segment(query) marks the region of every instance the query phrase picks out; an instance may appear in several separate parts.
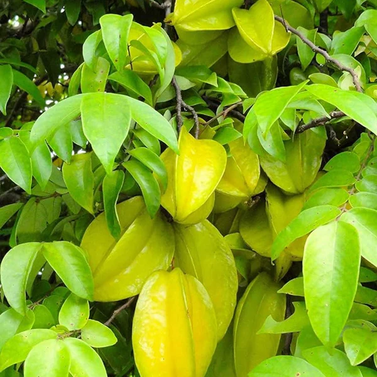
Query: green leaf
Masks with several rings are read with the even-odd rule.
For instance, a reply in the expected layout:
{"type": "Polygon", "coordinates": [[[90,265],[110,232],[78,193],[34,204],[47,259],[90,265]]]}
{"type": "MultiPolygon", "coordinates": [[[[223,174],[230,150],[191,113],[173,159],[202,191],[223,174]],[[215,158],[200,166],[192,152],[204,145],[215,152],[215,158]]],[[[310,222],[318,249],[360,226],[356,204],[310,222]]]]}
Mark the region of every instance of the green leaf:
{"type": "Polygon", "coordinates": [[[92,168],[91,153],[87,153],[83,154],[78,154],[72,157],[70,164],[64,163],[62,171],[63,171],[63,175],[64,181],[73,199],[81,206],[86,209],[89,213],[93,213],[93,200],[94,178],[92,168]]]}
{"type": "Polygon", "coordinates": [[[363,192],[368,192],[375,193],[377,190],[377,176],[373,175],[365,175],[361,180],[356,183],[356,185],[355,185],[357,190],[363,192]]]}
{"type": "Polygon", "coordinates": [[[86,325],[82,328],[81,335],[82,340],[89,344],[92,347],[97,348],[108,347],[114,345],[117,341],[116,337],[109,327],[106,326],[100,322],[93,320],[89,319],[86,325]]]}
{"type": "Polygon", "coordinates": [[[24,0],[25,2],[30,4],[42,11],[44,13],[46,13],[46,0],[24,0]]]}
{"type": "Polygon", "coordinates": [[[0,167],[7,174],[9,178],[28,193],[32,192],[31,191],[32,169],[29,153],[25,145],[19,137],[11,137],[0,141],[0,167]]]}
{"type": "Polygon", "coordinates": [[[285,248],[295,240],[309,233],[318,227],[335,219],[341,212],[339,208],[329,205],[324,205],[316,207],[310,208],[303,211],[284,229],[278,234],[272,246],[271,259],[275,260],[285,248]]]}
{"type": "Polygon", "coordinates": [[[138,161],[134,160],[129,160],[123,164],[123,165],[136,181],[140,187],[147,207],[148,212],[153,219],[158,210],[160,205],[161,194],[159,186],[151,171],[144,165],[138,161]]]}
{"type": "Polygon", "coordinates": [[[127,99],[131,108],[132,117],[141,127],[154,136],[165,143],[173,150],[178,154],[178,147],[177,138],[172,126],[170,124],[165,118],[150,106],[142,102],[132,98],[128,97],[127,99]]]}
{"type": "MultiPolygon", "coordinates": [[[[297,42],[297,47],[298,55],[300,59],[302,70],[306,70],[315,56],[315,52],[306,44],[298,37],[296,38],[297,42]]],[[[316,29],[308,30],[300,26],[297,29],[309,40],[315,43],[316,35],[317,35],[317,31],[316,29]]]]}
{"type": "Polygon", "coordinates": [[[307,80],[299,85],[295,86],[281,87],[262,93],[257,99],[256,103],[253,107],[258,123],[259,127],[262,131],[265,137],[272,126],[279,118],[282,114],[288,105],[307,83],[307,80]],[[271,103],[275,104],[271,107],[271,103]]]}
{"type": "Polygon", "coordinates": [[[367,368],[369,367],[365,367],[361,366],[363,367],[359,367],[360,372],[362,373],[362,377],[377,377],[377,371],[375,369],[367,368]]]}
{"type": "Polygon", "coordinates": [[[157,138],[152,135],[148,132],[141,128],[139,128],[133,130],[134,135],[140,140],[142,144],[152,151],[158,155],[162,154],[161,153],[161,147],[160,143],[157,138]]]}
{"type": "Polygon", "coordinates": [[[294,296],[304,297],[304,292],[303,277],[297,277],[287,282],[278,292],[279,293],[283,293],[288,294],[294,296]]]}
{"type": "Polygon", "coordinates": [[[352,207],[356,208],[361,207],[361,208],[365,207],[370,209],[377,210],[377,194],[368,192],[360,192],[353,195],[351,196],[349,201],[352,207]]]}
{"type": "Polygon", "coordinates": [[[161,183],[164,191],[166,190],[167,185],[168,181],[167,172],[165,165],[161,160],[155,153],[148,149],[143,147],[139,147],[141,148],[136,148],[130,151],[129,150],[129,154],[138,160],[147,167],[154,172],[161,183]]]}
{"type": "Polygon", "coordinates": [[[350,312],[356,292],[358,281],[360,258],[360,250],[359,239],[356,229],[352,226],[342,221],[338,221],[319,227],[308,237],[305,247],[303,263],[304,286],[305,296],[309,317],[314,331],[324,345],[332,347],[336,344],[350,312]]]}
{"type": "Polygon", "coordinates": [[[303,358],[303,354],[302,356],[303,351],[317,347],[322,346],[322,344],[315,334],[311,326],[310,325],[302,329],[298,336],[295,349],[294,356],[298,357],[303,358]]]}
{"type": "Polygon", "coordinates": [[[88,344],[81,340],[74,338],[66,338],[64,342],[69,351],[71,358],[70,373],[75,377],[107,377],[106,371],[102,361],[100,357],[88,344]]]}
{"type": "Polygon", "coordinates": [[[349,328],[344,331],[343,336],[343,340],[346,353],[352,365],[357,365],[361,363],[377,352],[377,333],[367,328],[349,328]]]}
{"type": "Polygon", "coordinates": [[[326,377],[319,370],[304,360],[300,358],[292,356],[276,356],[266,360],[261,363],[248,374],[248,377],[294,377],[303,375],[304,376],[306,375],[312,377],[326,377]]]}
{"type": "Polygon", "coordinates": [[[66,0],[65,3],[65,11],[67,18],[68,22],[73,26],[75,25],[78,20],[79,14],[80,16],[81,4],[81,0],[66,0]]]}
{"type": "Polygon", "coordinates": [[[89,305],[88,301],[79,297],[72,293],[71,293],[65,301],[60,310],[59,315],[59,324],[65,326],[69,331],[75,330],[79,330],[83,328],[86,324],[89,318],[89,305]]]}
{"type": "MultiPolygon", "coordinates": [[[[68,96],[70,97],[74,96],[78,94],[81,80],[81,75],[84,64],[86,64],[87,63],[82,63],[75,71],[72,75],[69,82],[68,89],[68,96]]],[[[75,1],[77,0],[73,0],[71,1],[75,1]]]]}
{"type": "Polygon", "coordinates": [[[13,83],[13,73],[12,69],[10,65],[0,65],[0,77],[2,78],[0,84],[0,110],[5,116],[6,114],[6,108],[10,95],[13,83]]]}
{"type": "Polygon", "coordinates": [[[334,0],[314,0],[314,4],[318,12],[319,13],[320,13],[326,9],[332,2],[334,0]]]}
{"type": "Polygon", "coordinates": [[[275,321],[271,315],[267,318],[262,327],[258,332],[258,334],[266,333],[271,334],[277,334],[297,332],[301,331],[302,329],[310,324],[305,305],[305,303],[301,302],[292,302],[295,309],[294,313],[290,317],[285,320],[281,322],[275,321]]]}
{"type": "Polygon", "coordinates": [[[70,357],[69,352],[64,342],[61,340],[50,339],[42,342],[37,345],[31,350],[26,359],[24,367],[24,371],[25,377],[68,377],[70,362],[70,357]]]}
{"type": "Polygon", "coordinates": [[[346,222],[352,225],[357,231],[359,235],[360,244],[361,252],[362,257],[364,258],[375,266],[377,266],[377,210],[366,208],[354,208],[347,212],[342,215],[341,220],[346,222]]]}
{"type": "Polygon", "coordinates": [[[346,170],[335,169],[331,170],[321,177],[310,187],[309,191],[313,191],[319,188],[328,187],[345,187],[355,184],[356,180],[354,176],[350,171],[346,170]]]}
{"type": "Polygon", "coordinates": [[[97,31],[93,32],[85,41],[83,45],[83,57],[86,64],[93,70],[95,69],[97,62],[98,57],[96,53],[97,48],[102,41],[102,36],[101,29],[97,31]]]}
{"type": "Polygon", "coordinates": [[[52,163],[51,154],[50,150],[45,142],[40,143],[34,150],[31,155],[31,159],[33,175],[38,183],[43,190],[45,188],[51,176],[52,172],[52,163]]]}
{"type": "Polygon", "coordinates": [[[72,155],[73,146],[72,145],[72,140],[70,123],[68,123],[63,126],[57,129],[52,136],[47,139],[48,143],[57,155],[64,161],[69,163],[71,159],[72,155]]]}
{"type": "Polygon", "coordinates": [[[223,145],[227,144],[243,136],[242,135],[242,134],[234,128],[232,127],[221,127],[216,133],[213,139],[223,145]]]}
{"type": "Polygon", "coordinates": [[[24,317],[12,308],[7,310],[0,315],[0,331],[1,335],[0,340],[0,351],[4,344],[10,339],[18,332],[22,332],[23,331],[28,330],[33,326],[34,320],[34,313],[28,308],[24,317]]]}
{"type": "Polygon", "coordinates": [[[327,171],[334,170],[334,169],[339,170],[339,169],[344,170],[346,170],[352,173],[357,173],[360,169],[360,159],[358,155],[352,152],[346,151],[348,152],[342,152],[336,155],[327,163],[323,169],[327,171]]]}
{"type": "Polygon", "coordinates": [[[330,354],[326,348],[322,346],[313,348],[302,351],[304,358],[314,366],[323,372],[325,376],[338,377],[362,377],[361,373],[357,367],[352,367],[346,355],[341,351],[337,349],[333,349],[330,354]]]}
{"type": "Polygon", "coordinates": [[[362,93],[344,90],[330,86],[321,84],[314,84],[306,87],[305,89],[317,97],[335,106],[342,111],[348,116],[374,133],[377,133],[377,119],[375,109],[370,104],[370,97],[362,93]]]}
{"type": "Polygon", "coordinates": [[[100,23],[102,31],[102,37],[107,51],[114,65],[118,71],[122,71],[125,67],[128,55],[128,38],[133,18],[133,14],[130,14],[123,16],[112,14],[106,14],[100,18],[100,23]]]}
{"type": "Polygon", "coordinates": [[[309,197],[304,206],[303,209],[306,209],[323,205],[330,205],[338,207],[344,204],[350,197],[349,192],[342,188],[324,188],[320,189],[316,191],[309,197]]]}
{"type": "Polygon", "coordinates": [[[116,170],[106,175],[103,181],[103,200],[106,219],[108,227],[112,236],[116,239],[120,238],[121,229],[119,219],[116,208],[117,201],[124,182],[124,172],[120,170],[116,170]]]}
{"type": "Polygon", "coordinates": [[[105,93],[91,93],[83,98],[81,107],[82,115],[82,121],[84,134],[92,145],[94,151],[100,160],[108,174],[112,171],[113,167],[114,161],[129,131],[131,118],[130,109],[127,97],[119,94],[105,93]]]}
{"type": "Polygon", "coordinates": [[[58,103],[42,114],[37,120],[34,124],[30,136],[32,143],[39,144],[46,139],[53,135],[56,130],[61,127],[78,117],[80,113],[80,108],[83,95],[75,95],[77,96],[70,97],[58,103]]]}
{"type": "Polygon", "coordinates": [[[109,76],[109,80],[116,82],[126,88],[130,90],[139,96],[143,97],[149,105],[153,105],[152,94],[150,87],[133,71],[128,69],[120,72],[115,72],[109,76]]]}
{"type": "Polygon", "coordinates": [[[107,82],[109,72],[110,68],[110,63],[104,58],[98,57],[94,69],[90,68],[88,64],[84,63],[82,68],[81,75],[81,90],[83,93],[98,92],[104,92],[107,82]]]}
{"type": "Polygon", "coordinates": [[[63,241],[58,242],[48,243],[43,244],[43,254],[47,261],[56,272],[70,291],[82,298],[92,301],[93,297],[94,285],[91,270],[82,250],[77,246],[69,242],[63,241]]]}
{"type": "Polygon", "coordinates": [[[33,309],[35,316],[35,321],[33,327],[35,329],[50,329],[54,324],[55,326],[56,322],[50,310],[44,305],[40,304],[40,305],[35,306],[34,311],[33,309]]]}
{"type": "Polygon", "coordinates": [[[18,312],[24,316],[26,312],[26,301],[25,294],[27,282],[34,262],[41,248],[41,243],[27,243],[16,246],[7,253],[1,263],[1,281],[3,290],[9,304],[18,312]]]}
{"type": "Polygon", "coordinates": [[[13,70],[13,84],[17,86],[22,90],[26,92],[31,95],[41,108],[44,108],[45,104],[45,101],[40,92],[38,88],[27,76],[20,72],[16,70],[13,70]]]}
{"type": "Polygon", "coordinates": [[[23,362],[27,357],[32,348],[42,342],[46,340],[52,339],[56,339],[57,335],[55,331],[50,330],[46,329],[34,329],[19,333],[14,336],[6,342],[1,351],[0,356],[0,371],[5,369],[12,365],[23,362]]]}
{"type": "Polygon", "coordinates": [[[331,44],[331,48],[330,55],[341,54],[352,55],[360,41],[361,36],[364,34],[364,27],[353,27],[343,32],[339,31],[335,33],[331,44]]]}
{"type": "Polygon", "coordinates": [[[9,219],[13,217],[13,215],[24,205],[21,203],[13,203],[15,204],[10,204],[6,206],[1,207],[0,210],[0,229],[6,224],[9,219]]]}

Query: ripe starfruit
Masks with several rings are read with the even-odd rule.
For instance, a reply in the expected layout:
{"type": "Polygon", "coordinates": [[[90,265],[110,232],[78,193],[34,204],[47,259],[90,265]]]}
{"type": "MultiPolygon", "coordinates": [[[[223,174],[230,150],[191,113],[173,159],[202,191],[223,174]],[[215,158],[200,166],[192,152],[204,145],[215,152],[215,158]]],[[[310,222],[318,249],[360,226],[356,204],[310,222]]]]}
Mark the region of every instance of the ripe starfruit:
{"type": "Polygon", "coordinates": [[[270,58],[275,55],[287,45],[290,39],[290,34],[287,33],[283,25],[275,20],[273,10],[267,0],[259,0],[248,10],[233,8],[233,16],[238,29],[231,30],[228,41],[229,47],[229,53],[233,60],[240,63],[250,63],[270,58]]]}
{"type": "Polygon", "coordinates": [[[211,197],[223,175],[226,165],[226,153],[224,148],[220,144],[213,140],[197,140],[183,127],[181,130],[179,138],[179,148],[180,154],[176,155],[168,148],[161,156],[162,161],[164,162],[168,173],[168,183],[167,188],[161,199],[161,204],[171,215],[176,222],[186,224],[193,224],[205,219],[212,210],[214,199],[215,198],[211,197]]]}
{"type": "Polygon", "coordinates": [[[135,197],[117,205],[117,211],[121,227],[121,235],[119,240],[115,240],[109,232],[104,214],[99,215],[88,227],[82,239],[81,247],[86,253],[94,277],[94,301],[114,301],[124,299],[138,294],[146,280],[153,271],[169,268],[174,252],[174,234],[172,226],[161,212],[156,213],[155,218],[151,219],[145,207],[142,197],[135,197]]]}
{"type": "Polygon", "coordinates": [[[185,272],[197,278],[205,287],[213,303],[216,315],[218,328],[217,334],[219,340],[224,336],[231,321],[236,304],[236,297],[238,285],[237,271],[232,252],[226,241],[216,228],[209,221],[205,220],[202,222],[191,226],[187,226],[175,224],[174,227],[175,232],[176,248],[174,260],[174,265],[179,267],[185,272]]]}
{"type": "Polygon", "coordinates": [[[171,272],[159,271],[152,274],[143,287],[137,303],[133,323],[132,339],[135,361],[141,377],[203,377],[207,370],[216,347],[217,339],[217,329],[216,318],[212,302],[207,292],[201,283],[191,275],[184,275],[180,269],[176,268],[171,272]]]}
{"type": "Polygon", "coordinates": [[[281,288],[281,284],[274,282],[272,278],[266,273],[261,273],[250,283],[244,294],[238,304],[236,311],[234,323],[234,356],[236,373],[237,377],[247,377],[250,371],[261,362],[266,359],[275,356],[278,350],[281,334],[257,334],[267,317],[271,315],[274,320],[279,321],[284,320],[285,310],[285,295],[276,293],[281,288]]]}
{"type": "Polygon", "coordinates": [[[296,194],[303,193],[307,187],[311,185],[315,179],[321,165],[322,156],[326,142],[326,135],[319,130],[307,130],[309,131],[295,135],[293,139],[285,142],[286,156],[286,162],[284,163],[269,155],[264,156],[260,156],[261,166],[267,175],[274,184],[290,194],[296,194]]]}

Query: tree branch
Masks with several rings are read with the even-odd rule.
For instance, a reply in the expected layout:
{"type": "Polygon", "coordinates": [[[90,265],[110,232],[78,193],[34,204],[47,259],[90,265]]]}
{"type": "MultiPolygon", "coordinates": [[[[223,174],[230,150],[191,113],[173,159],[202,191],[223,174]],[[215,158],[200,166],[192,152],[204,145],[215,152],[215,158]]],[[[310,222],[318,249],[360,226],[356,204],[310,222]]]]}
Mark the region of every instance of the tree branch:
{"type": "Polygon", "coordinates": [[[328,62],[332,64],[342,71],[347,72],[352,76],[353,82],[357,91],[359,92],[363,92],[361,84],[359,78],[354,70],[344,65],[339,61],[330,56],[327,51],[317,46],[304,35],[296,29],[290,26],[282,17],[275,15],[275,19],[279,22],[285,27],[287,31],[289,31],[294,34],[298,37],[315,52],[321,54],[326,60],[328,62]]]}
{"type": "Polygon", "coordinates": [[[203,125],[208,125],[210,124],[217,119],[223,116],[224,116],[225,119],[227,115],[232,112],[232,110],[236,109],[242,102],[238,102],[228,107],[222,111],[214,117],[212,118],[203,125]]]}
{"type": "Polygon", "coordinates": [[[136,297],[137,296],[134,296],[127,300],[125,304],[124,304],[114,311],[109,320],[104,323],[107,326],[109,326],[113,321],[120,313],[121,312],[126,309],[135,301],[136,297]]]}
{"type": "Polygon", "coordinates": [[[309,129],[321,126],[334,119],[340,118],[347,115],[342,112],[343,111],[334,111],[329,113],[330,117],[325,116],[313,119],[313,120],[308,123],[297,128],[296,133],[301,133],[309,129]]]}
{"type": "Polygon", "coordinates": [[[176,107],[177,117],[178,132],[179,132],[183,124],[182,113],[182,109],[191,112],[192,115],[195,123],[195,138],[199,138],[200,125],[199,118],[197,113],[193,107],[185,103],[185,102],[182,97],[182,93],[180,88],[175,77],[173,77],[172,81],[172,85],[174,86],[176,93],[177,103],[176,107]]]}

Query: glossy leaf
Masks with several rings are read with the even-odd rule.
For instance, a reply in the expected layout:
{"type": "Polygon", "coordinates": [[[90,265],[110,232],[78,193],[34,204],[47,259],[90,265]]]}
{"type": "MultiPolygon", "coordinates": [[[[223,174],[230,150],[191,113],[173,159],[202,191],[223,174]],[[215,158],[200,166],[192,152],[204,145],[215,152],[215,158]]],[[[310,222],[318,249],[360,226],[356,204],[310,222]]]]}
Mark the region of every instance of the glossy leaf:
{"type": "Polygon", "coordinates": [[[34,329],[19,333],[14,336],[6,342],[1,351],[0,356],[0,371],[5,369],[12,365],[23,362],[27,357],[33,347],[46,340],[52,339],[56,339],[58,335],[54,331],[46,329],[34,329]]]}
{"type": "Polygon", "coordinates": [[[70,164],[65,163],[62,168],[64,181],[73,199],[81,206],[86,209],[89,213],[93,213],[93,200],[94,178],[92,170],[92,166],[91,153],[86,153],[84,154],[78,154],[72,157],[70,164]]]}
{"type": "Polygon", "coordinates": [[[305,359],[327,376],[341,377],[345,376],[356,377],[362,377],[361,373],[358,368],[351,366],[351,365],[346,355],[341,351],[337,349],[331,350],[330,354],[326,348],[321,346],[322,347],[317,347],[303,351],[303,355],[305,359]]]}
{"type": "Polygon", "coordinates": [[[356,292],[359,272],[360,254],[359,238],[356,229],[347,223],[340,221],[321,226],[310,235],[305,246],[303,265],[304,284],[305,296],[309,317],[314,331],[323,344],[330,347],[335,345],[348,318],[356,292]]]}
{"type": "Polygon", "coordinates": [[[42,109],[45,105],[45,101],[40,93],[37,86],[28,77],[22,73],[16,70],[13,70],[13,84],[17,86],[22,90],[26,92],[32,96],[33,98],[39,105],[42,109]]]}
{"type": "Polygon", "coordinates": [[[84,97],[81,106],[83,130],[85,135],[91,144],[94,151],[104,166],[108,174],[112,171],[115,158],[128,133],[131,119],[130,109],[127,101],[127,97],[118,94],[106,93],[92,93],[84,97]]]}
{"type": "Polygon", "coordinates": [[[107,51],[113,63],[118,71],[123,70],[126,64],[128,47],[128,38],[133,18],[133,14],[130,14],[123,16],[112,14],[108,14],[101,17],[100,22],[102,33],[102,37],[107,51]]]}
{"type": "Polygon", "coordinates": [[[117,341],[117,339],[113,332],[106,326],[100,322],[93,320],[89,319],[85,326],[82,328],[81,335],[81,339],[87,343],[92,347],[96,348],[107,347],[114,345],[117,341]]]}
{"type": "Polygon", "coordinates": [[[1,207],[0,210],[0,230],[7,222],[23,205],[22,203],[14,203],[1,207]]]}
{"type": "Polygon", "coordinates": [[[30,193],[31,189],[32,170],[30,156],[26,147],[19,137],[11,137],[0,141],[0,167],[8,176],[14,182],[27,192],[30,193]]]}
{"type": "Polygon", "coordinates": [[[116,170],[106,175],[103,181],[103,197],[105,213],[107,224],[111,233],[114,238],[119,238],[121,230],[118,215],[116,210],[116,206],[118,198],[124,182],[124,172],[120,170],[116,170]]]}
{"type": "Polygon", "coordinates": [[[68,376],[71,359],[68,350],[62,340],[50,339],[40,343],[31,350],[26,359],[24,369],[25,377],[64,377],[68,376]]]}
{"type": "Polygon", "coordinates": [[[4,114],[2,115],[6,115],[6,107],[10,96],[13,83],[13,73],[12,69],[10,65],[0,65],[0,75],[2,79],[1,81],[0,88],[0,111],[4,114]]]}
{"type": "Polygon", "coordinates": [[[82,67],[81,74],[81,89],[82,93],[100,92],[104,92],[107,82],[108,75],[110,68],[110,63],[105,59],[99,56],[96,63],[94,69],[90,68],[88,64],[84,63],[82,67]]]}
{"type": "Polygon", "coordinates": [[[273,377],[277,376],[284,377],[294,377],[303,375],[307,375],[311,377],[325,377],[325,375],[318,369],[301,358],[296,357],[292,356],[276,356],[271,358],[264,361],[251,371],[248,375],[250,377],[273,377]]]}
{"type": "Polygon", "coordinates": [[[80,297],[91,301],[93,297],[93,277],[88,263],[81,249],[70,242],[62,241],[61,242],[45,243],[43,246],[43,254],[50,265],[57,273],[67,287],[71,291],[80,297]]]}
{"type": "Polygon", "coordinates": [[[149,213],[152,218],[155,216],[159,208],[161,195],[159,186],[151,171],[143,164],[136,160],[130,160],[122,164],[132,176],[141,188],[146,205],[149,213]]]}
{"type": "Polygon", "coordinates": [[[374,332],[367,328],[349,328],[344,331],[343,335],[343,339],[346,353],[352,365],[357,365],[363,362],[377,351],[377,334],[374,332]]]}
{"type": "Polygon", "coordinates": [[[65,301],[59,312],[59,324],[65,326],[69,331],[75,330],[79,330],[83,328],[86,324],[89,318],[89,305],[88,301],[79,297],[72,293],[71,293],[65,301]]]}
{"type": "Polygon", "coordinates": [[[52,107],[41,115],[34,124],[31,133],[30,137],[32,142],[37,145],[43,141],[53,135],[56,130],[61,127],[78,117],[80,113],[80,108],[83,95],[75,95],[77,96],[70,97],[60,102],[52,107]]]}
{"type": "Polygon", "coordinates": [[[26,312],[26,303],[25,292],[28,279],[32,269],[33,264],[41,248],[41,243],[26,243],[17,246],[10,250],[5,256],[1,264],[1,280],[4,293],[10,305],[18,312],[24,316],[26,312]]]}

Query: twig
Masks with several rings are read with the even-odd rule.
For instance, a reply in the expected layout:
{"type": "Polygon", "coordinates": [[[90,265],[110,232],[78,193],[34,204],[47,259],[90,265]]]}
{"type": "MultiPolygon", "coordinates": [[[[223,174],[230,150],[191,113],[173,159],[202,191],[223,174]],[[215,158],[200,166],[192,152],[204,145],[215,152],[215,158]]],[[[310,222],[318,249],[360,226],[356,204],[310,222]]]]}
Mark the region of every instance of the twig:
{"type": "Polygon", "coordinates": [[[296,133],[301,133],[311,128],[313,128],[321,126],[334,119],[342,117],[346,115],[341,111],[334,111],[329,113],[330,117],[325,116],[313,119],[308,123],[297,128],[296,133]]]}
{"type": "Polygon", "coordinates": [[[166,1],[163,3],[158,3],[158,2],[154,0],[150,0],[149,3],[151,7],[153,7],[164,10],[169,9],[167,8],[171,7],[171,1],[166,1]]]}
{"type": "MultiPolygon", "coordinates": [[[[229,113],[232,117],[237,119],[241,121],[242,122],[244,122],[246,117],[240,112],[234,109],[233,109],[229,111],[229,113]]],[[[219,102],[216,102],[216,99],[205,96],[201,97],[205,100],[208,105],[209,106],[214,108],[215,111],[219,105],[219,102]]]]}
{"type": "MultiPolygon", "coordinates": [[[[289,355],[291,354],[290,349],[293,337],[293,333],[286,333],[285,336],[284,347],[283,345],[282,354],[285,355],[289,355]]],[[[291,307],[292,301],[291,296],[287,295],[286,304],[286,308],[285,319],[288,319],[292,314],[291,307]]]]}
{"type": "Polygon", "coordinates": [[[275,19],[279,22],[289,31],[297,36],[315,52],[320,54],[330,63],[337,67],[339,70],[347,72],[352,76],[353,82],[357,91],[359,92],[363,92],[361,84],[355,70],[344,65],[339,61],[330,56],[327,51],[317,46],[304,35],[296,29],[287,24],[285,20],[282,17],[275,15],[275,19]]]}
{"type": "Polygon", "coordinates": [[[135,296],[125,301],[127,302],[114,311],[109,320],[104,323],[107,326],[109,326],[113,321],[120,313],[121,312],[126,309],[135,301],[136,297],[137,296],[135,296]]]}
{"type": "Polygon", "coordinates": [[[177,122],[178,130],[179,132],[183,124],[182,113],[182,108],[187,111],[191,112],[192,115],[194,120],[195,126],[195,138],[199,138],[200,125],[199,118],[197,113],[193,107],[185,103],[185,102],[182,98],[182,93],[180,88],[175,77],[173,77],[172,81],[172,85],[174,86],[176,93],[177,103],[176,107],[177,115],[177,122]]]}
{"type": "Polygon", "coordinates": [[[230,112],[238,107],[243,102],[238,102],[234,104],[225,109],[214,117],[212,118],[203,125],[208,125],[210,124],[217,119],[223,116],[225,119],[230,112]]]}

